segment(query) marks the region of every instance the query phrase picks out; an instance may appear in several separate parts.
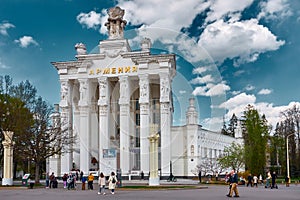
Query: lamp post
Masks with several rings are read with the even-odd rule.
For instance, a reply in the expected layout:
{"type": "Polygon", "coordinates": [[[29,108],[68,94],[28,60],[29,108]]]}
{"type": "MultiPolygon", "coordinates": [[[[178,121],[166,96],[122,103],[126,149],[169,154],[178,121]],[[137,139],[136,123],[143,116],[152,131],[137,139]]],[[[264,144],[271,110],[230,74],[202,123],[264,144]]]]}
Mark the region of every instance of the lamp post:
{"type": "Polygon", "coordinates": [[[286,151],[287,165],[287,174],[289,184],[290,182],[290,178],[289,163],[289,147],[288,143],[289,145],[288,138],[293,135],[295,134],[293,133],[292,133],[288,135],[286,139],[286,151]]]}

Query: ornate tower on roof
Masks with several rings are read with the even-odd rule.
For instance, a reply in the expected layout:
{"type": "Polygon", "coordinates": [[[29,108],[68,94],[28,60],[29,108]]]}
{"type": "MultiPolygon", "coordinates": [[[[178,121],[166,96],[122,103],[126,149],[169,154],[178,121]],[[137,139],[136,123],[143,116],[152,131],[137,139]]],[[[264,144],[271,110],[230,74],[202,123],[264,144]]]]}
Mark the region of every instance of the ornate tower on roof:
{"type": "Polygon", "coordinates": [[[107,26],[109,37],[109,39],[123,39],[124,37],[124,29],[126,25],[127,21],[125,20],[123,20],[123,18],[125,11],[119,7],[113,7],[108,10],[108,14],[109,16],[108,20],[105,24],[105,26],[107,26]]]}

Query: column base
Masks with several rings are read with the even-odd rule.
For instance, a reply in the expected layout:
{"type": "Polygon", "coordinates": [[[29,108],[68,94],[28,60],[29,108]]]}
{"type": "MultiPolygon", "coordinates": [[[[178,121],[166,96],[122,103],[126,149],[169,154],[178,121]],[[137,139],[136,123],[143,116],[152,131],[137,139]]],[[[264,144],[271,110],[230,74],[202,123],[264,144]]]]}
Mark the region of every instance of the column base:
{"type": "Polygon", "coordinates": [[[156,186],[160,185],[160,181],[159,177],[155,178],[150,177],[149,180],[149,186],[156,186]]]}
{"type": "Polygon", "coordinates": [[[12,186],[13,184],[13,178],[2,178],[2,186],[12,186]]]}

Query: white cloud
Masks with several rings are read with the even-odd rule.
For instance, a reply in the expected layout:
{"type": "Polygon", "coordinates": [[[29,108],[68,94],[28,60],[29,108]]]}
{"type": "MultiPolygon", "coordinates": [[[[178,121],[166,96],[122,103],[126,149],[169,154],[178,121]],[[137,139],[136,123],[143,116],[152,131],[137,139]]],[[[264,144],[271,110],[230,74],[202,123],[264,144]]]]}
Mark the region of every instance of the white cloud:
{"type": "Polygon", "coordinates": [[[27,48],[30,44],[37,45],[39,44],[30,36],[24,36],[22,37],[17,40],[14,41],[19,44],[22,48],[27,48]]]}
{"type": "MultiPolygon", "coordinates": [[[[238,108],[238,109],[243,108],[243,109],[249,104],[254,104],[256,100],[256,97],[253,95],[249,95],[245,93],[241,93],[229,99],[225,102],[223,103],[218,107],[223,108],[230,110],[234,110],[238,108]]],[[[240,113],[239,111],[238,113],[240,113]]]]}
{"type": "MultiPolygon", "coordinates": [[[[141,37],[149,37],[153,41],[160,40],[170,50],[175,50],[174,45],[186,59],[191,62],[197,62],[209,59],[221,65],[226,58],[234,59],[234,65],[238,66],[244,63],[256,61],[261,53],[276,50],[286,42],[279,40],[266,26],[260,25],[258,19],[253,19],[241,21],[240,17],[242,12],[252,4],[255,0],[243,0],[236,4],[236,0],[184,0],[167,0],[163,1],[159,0],[146,1],[140,0],[134,0],[130,1],[122,0],[118,0],[118,6],[125,10],[124,19],[132,25],[140,26],[137,33],[141,37]],[[190,27],[198,14],[206,12],[208,9],[207,16],[204,24],[200,25],[204,30],[201,35],[195,36],[195,38],[183,37],[179,36],[183,28],[190,27]],[[224,21],[225,17],[228,20],[224,21]]],[[[107,10],[103,9],[100,14],[93,11],[86,13],[80,13],[77,17],[78,22],[88,28],[98,29],[100,25],[100,33],[107,34],[107,30],[104,24],[107,20],[107,10]]],[[[268,1],[265,5],[260,6],[272,14],[276,9],[271,10],[271,6],[267,6],[272,1],[268,1]]],[[[283,0],[279,2],[287,2],[283,0]]],[[[287,5],[282,3],[279,5],[287,5]]]]}
{"type": "Polygon", "coordinates": [[[248,84],[245,88],[245,90],[250,91],[254,90],[256,88],[252,85],[248,84]]]}
{"type": "Polygon", "coordinates": [[[258,19],[264,18],[268,20],[270,19],[274,19],[278,18],[280,19],[291,16],[293,14],[289,5],[288,0],[267,0],[269,1],[264,1],[260,3],[261,9],[261,11],[258,15],[258,19]]]}
{"type": "Polygon", "coordinates": [[[0,23],[0,34],[3,35],[7,36],[8,34],[7,30],[11,28],[12,28],[16,27],[12,24],[7,22],[2,22],[4,23],[0,23]]]}
{"type": "Polygon", "coordinates": [[[208,12],[206,20],[208,22],[218,20],[224,17],[224,16],[228,16],[231,17],[235,22],[235,20],[240,18],[240,13],[246,8],[250,6],[253,2],[253,0],[245,0],[237,2],[236,0],[225,0],[227,1],[221,0],[212,0],[211,3],[210,10],[212,11],[208,12]]]}
{"type": "Polygon", "coordinates": [[[221,108],[228,110],[224,118],[228,121],[232,116],[234,113],[240,119],[243,115],[245,109],[249,104],[254,106],[255,109],[257,109],[260,115],[264,114],[270,125],[272,125],[274,131],[274,129],[277,123],[283,120],[281,113],[286,110],[293,107],[295,105],[299,106],[300,108],[300,103],[298,102],[291,102],[287,105],[278,106],[274,106],[272,103],[262,102],[256,102],[256,98],[255,95],[250,95],[245,93],[241,93],[229,99],[225,102],[218,106],[221,108]]]}
{"type": "Polygon", "coordinates": [[[204,77],[197,77],[191,80],[190,83],[193,84],[202,84],[212,82],[215,80],[213,79],[211,74],[207,74],[209,75],[205,75],[204,77]]]}
{"type": "Polygon", "coordinates": [[[281,40],[278,41],[275,35],[272,34],[268,28],[258,24],[258,20],[254,19],[243,21],[229,23],[231,22],[224,22],[223,20],[219,20],[207,26],[204,31],[200,36],[199,45],[206,49],[216,62],[220,64],[227,58],[236,59],[235,64],[237,65],[248,62],[252,62],[257,59],[259,54],[264,52],[269,51],[277,50],[280,46],[284,44],[285,42],[281,40]]]}
{"type": "Polygon", "coordinates": [[[214,84],[210,83],[205,86],[200,86],[196,87],[192,93],[195,96],[216,96],[225,95],[227,90],[228,92],[230,89],[230,87],[224,82],[220,82],[222,83],[214,84]]]}
{"type": "Polygon", "coordinates": [[[211,67],[209,66],[199,66],[201,67],[194,68],[192,72],[194,74],[201,74],[210,70],[211,67]]]}
{"type": "Polygon", "coordinates": [[[257,93],[260,95],[267,95],[272,93],[272,90],[268,89],[262,89],[257,93]]]}
{"type": "Polygon", "coordinates": [[[102,22],[101,14],[94,11],[90,11],[89,13],[80,13],[76,18],[78,22],[82,25],[87,27],[88,29],[91,28],[95,29],[99,27],[103,21],[102,22]]]}

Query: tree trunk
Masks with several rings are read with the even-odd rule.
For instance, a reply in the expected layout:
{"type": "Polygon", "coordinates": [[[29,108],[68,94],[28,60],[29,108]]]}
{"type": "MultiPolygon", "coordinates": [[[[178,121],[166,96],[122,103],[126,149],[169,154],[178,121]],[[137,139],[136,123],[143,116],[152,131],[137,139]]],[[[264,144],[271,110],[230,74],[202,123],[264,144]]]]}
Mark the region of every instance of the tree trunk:
{"type": "Polygon", "coordinates": [[[40,171],[40,167],[39,163],[35,163],[35,183],[39,183],[40,177],[40,173],[39,175],[40,171]]]}

